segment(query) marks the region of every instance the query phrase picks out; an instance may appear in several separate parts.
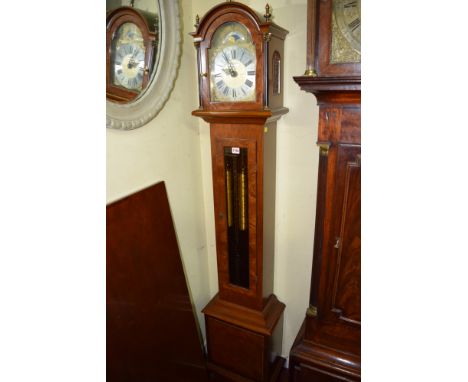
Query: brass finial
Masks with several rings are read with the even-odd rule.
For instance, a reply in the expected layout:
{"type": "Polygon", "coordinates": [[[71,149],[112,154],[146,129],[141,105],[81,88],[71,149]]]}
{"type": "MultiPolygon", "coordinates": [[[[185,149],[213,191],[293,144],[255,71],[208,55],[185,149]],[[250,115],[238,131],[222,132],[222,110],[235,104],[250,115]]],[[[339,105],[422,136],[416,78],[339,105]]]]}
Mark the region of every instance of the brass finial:
{"type": "Polygon", "coordinates": [[[270,5],[267,3],[265,7],[266,11],[266,14],[264,15],[266,22],[269,22],[272,15],[270,12],[270,5]]]}
{"type": "Polygon", "coordinates": [[[196,16],[196,21],[194,26],[196,27],[194,28],[198,28],[200,22],[200,18],[198,14],[196,16]]]}

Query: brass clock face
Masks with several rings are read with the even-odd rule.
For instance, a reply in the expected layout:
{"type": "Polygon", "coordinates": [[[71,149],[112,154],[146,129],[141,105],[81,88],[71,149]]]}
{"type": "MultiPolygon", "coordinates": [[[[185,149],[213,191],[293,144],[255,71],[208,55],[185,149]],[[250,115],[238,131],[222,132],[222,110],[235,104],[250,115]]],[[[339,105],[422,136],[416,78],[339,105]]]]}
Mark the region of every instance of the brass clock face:
{"type": "Polygon", "coordinates": [[[209,53],[209,57],[211,102],[247,102],[256,100],[256,50],[249,32],[242,24],[235,22],[228,22],[219,27],[213,37],[209,53]]]}
{"type": "Polygon", "coordinates": [[[333,0],[332,33],[331,63],[347,63],[360,62],[361,50],[361,0],[333,0]]]}
{"type": "Polygon", "coordinates": [[[121,25],[116,32],[112,41],[111,56],[111,67],[112,83],[117,86],[130,90],[140,92],[142,91],[145,66],[145,60],[146,50],[143,37],[141,31],[135,24],[128,22],[121,25]]]}

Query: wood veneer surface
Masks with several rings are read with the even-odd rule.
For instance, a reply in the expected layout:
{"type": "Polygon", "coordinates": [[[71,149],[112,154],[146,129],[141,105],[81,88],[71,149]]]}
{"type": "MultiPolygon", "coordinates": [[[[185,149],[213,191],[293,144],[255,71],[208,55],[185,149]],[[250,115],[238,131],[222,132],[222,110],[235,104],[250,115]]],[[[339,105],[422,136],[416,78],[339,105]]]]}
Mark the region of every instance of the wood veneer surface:
{"type": "Polygon", "coordinates": [[[198,329],[188,291],[164,183],[160,183],[109,205],[107,211],[107,382],[138,382],[153,381],[170,382],[207,381],[208,376],[198,329]]]}

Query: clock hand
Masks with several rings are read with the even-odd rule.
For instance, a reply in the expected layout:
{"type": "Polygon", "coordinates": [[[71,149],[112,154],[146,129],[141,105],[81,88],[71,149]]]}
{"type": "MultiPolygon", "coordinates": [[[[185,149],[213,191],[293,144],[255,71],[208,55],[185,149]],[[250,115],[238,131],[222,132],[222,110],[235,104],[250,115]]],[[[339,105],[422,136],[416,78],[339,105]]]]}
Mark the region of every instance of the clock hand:
{"type": "Polygon", "coordinates": [[[223,56],[225,60],[228,64],[229,68],[229,71],[232,77],[236,77],[237,75],[237,73],[234,68],[225,51],[222,51],[223,56]]]}

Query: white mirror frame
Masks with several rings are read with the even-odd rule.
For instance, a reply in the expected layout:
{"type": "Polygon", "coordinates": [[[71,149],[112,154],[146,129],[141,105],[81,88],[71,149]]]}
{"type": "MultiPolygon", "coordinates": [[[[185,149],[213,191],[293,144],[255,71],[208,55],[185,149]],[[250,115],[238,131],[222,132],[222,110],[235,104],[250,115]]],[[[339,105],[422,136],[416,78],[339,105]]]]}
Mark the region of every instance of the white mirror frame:
{"type": "Polygon", "coordinates": [[[141,96],[134,101],[127,104],[122,104],[106,101],[106,127],[115,129],[130,130],[143,126],[151,120],[160,112],[172,91],[177,74],[181,50],[181,28],[179,0],[159,0],[162,24],[162,37],[159,64],[155,74],[148,87],[141,96]]]}

